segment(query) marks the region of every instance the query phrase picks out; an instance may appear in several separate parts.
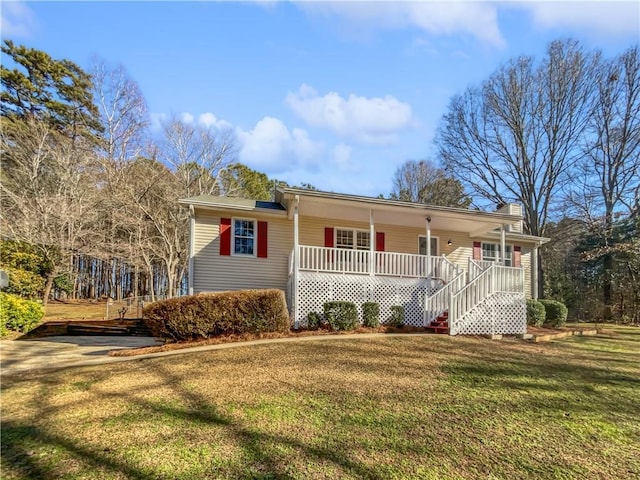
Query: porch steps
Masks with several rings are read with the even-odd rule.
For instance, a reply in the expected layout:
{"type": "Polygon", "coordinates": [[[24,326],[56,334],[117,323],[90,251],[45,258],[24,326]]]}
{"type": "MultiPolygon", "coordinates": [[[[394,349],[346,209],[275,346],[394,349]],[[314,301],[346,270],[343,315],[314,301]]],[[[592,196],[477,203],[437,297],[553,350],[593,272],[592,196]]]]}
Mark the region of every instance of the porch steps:
{"type": "Polygon", "coordinates": [[[443,314],[439,316],[434,320],[431,321],[429,325],[425,327],[425,330],[432,332],[436,334],[449,334],[448,316],[448,312],[444,312],[443,314]]]}

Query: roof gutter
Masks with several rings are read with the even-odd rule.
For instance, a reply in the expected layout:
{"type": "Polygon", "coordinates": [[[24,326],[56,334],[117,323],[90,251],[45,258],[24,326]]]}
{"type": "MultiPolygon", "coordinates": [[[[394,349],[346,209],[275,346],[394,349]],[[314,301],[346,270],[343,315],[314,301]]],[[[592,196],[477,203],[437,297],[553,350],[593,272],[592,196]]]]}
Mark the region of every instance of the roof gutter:
{"type": "Polygon", "coordinates": [[[477,218],[479,216],[488,221],[505,224],[510,224],[518,222],[522,220],[522,216],[495,212],[476,211],[454,207],[446,207],[394,200],[383,199],[354,195],[333,193],[314,190],[307,190],[288,187],[278,187],[278,189],[283,195],[285,199],[290,200],[296,195],[303,197],[315,198],[332,202],[343,202],[364,203],[390,209],[400,208],[407,209],[413,209],[418,213],[425,214],[428,212],[439,212],[453,216],[477,218]]]}

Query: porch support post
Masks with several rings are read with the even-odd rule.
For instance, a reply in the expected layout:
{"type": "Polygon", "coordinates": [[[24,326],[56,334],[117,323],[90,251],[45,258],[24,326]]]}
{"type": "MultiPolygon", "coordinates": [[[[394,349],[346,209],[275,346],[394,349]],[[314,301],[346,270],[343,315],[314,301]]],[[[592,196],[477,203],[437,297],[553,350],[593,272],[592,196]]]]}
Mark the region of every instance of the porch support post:
{"type": "Polygon", "coordinates": [[[189,213],[190,219],[189,223],[190,235],[189,249],[188,268],[188,294],[193,296],[194,290],[194,271],[195,233],[195,213],[193,205],[189,205],[189,213]]]}
{"type": "Polygon", "coordinates": [[[293,267],[292,298],[292,305],[294,320],[294,324],[296,328],[299,326],[298,297],[298,281],[299,259],[299,217],[298,213],[299,197],[297,194],[294,198],[293,206],[294,210],[293,220],[294,224],[294,237],[293,260],[293,267]]]}
{"type": "Polygon", "coordinates": [[[531,278],[532,298],[537,300],[539,295],[538,288],[538,247],[537,245],[532,249],[530,267],[531,271],[531,278]]]}
{"type": "Polygon", "coordinates": [[[500,253],[501,261],[501,265],[504,266],[506,265],[506,229],[504,224],[500,226],[501,244],[500,246],[501,250],[501,255],[500,253]]]}
{"type": "Polygon", "coordinates": [[[425,276],[429,276],[432,272],[431,271],[431,231],[430,226],[431,218],[432,217],[428,216],[425,218],[426,222],[426,255],[427,267],[425,272],[425,276]]]}
{"type": "Polygon", "coordinates": [[[369,272],[370,276],[375,276],[375,245],[374,245],[376,238],[375,239],[374,220],[374,214],[373,209],[370,209],[369,229],[370,236],[369,267],[369,272]]]}

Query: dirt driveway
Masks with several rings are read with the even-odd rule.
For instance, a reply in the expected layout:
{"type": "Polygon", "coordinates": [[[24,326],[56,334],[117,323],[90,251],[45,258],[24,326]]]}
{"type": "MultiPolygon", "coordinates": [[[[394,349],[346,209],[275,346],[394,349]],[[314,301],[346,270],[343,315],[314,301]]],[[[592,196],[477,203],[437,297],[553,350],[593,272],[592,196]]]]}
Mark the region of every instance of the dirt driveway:
{"type": "Polygon", "coordinates": [[[0,375],[14,375],[31,371],[65,367],[97,364],[115,361],[114,357],[108,357],[109,351],[119,349],[155,345],[159,343],[152,337],[129,336],[56,336],[29,340],[0,340],[0,375]]]}

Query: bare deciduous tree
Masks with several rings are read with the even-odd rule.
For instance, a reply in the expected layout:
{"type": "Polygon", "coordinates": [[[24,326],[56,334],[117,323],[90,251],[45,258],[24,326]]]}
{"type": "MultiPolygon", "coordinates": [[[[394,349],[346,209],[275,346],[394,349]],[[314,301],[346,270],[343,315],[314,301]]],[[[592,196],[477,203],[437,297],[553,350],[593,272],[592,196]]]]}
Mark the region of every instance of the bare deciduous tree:
{"type": "MultiPolygon", "coordinates": [[[[591,94],[593,90],[591,79],[597,56],[586,54],[576,41],[554,41],[548,48],[544,59],[537,65],[532,57],[520,57],[503,66],[479,87],[473,87],[453,98],[440,126],[436,142],[444,167],[476,195],[495,204],[516,201],[522,204],[526,230],[532,235],[543,236],[552,206],[568,178],[567,173],[582,155],[580,144],[589,117],[591,94]]],[[[539,292],[543,291],[543,269],[539,261],[539,292]]]]}
{"type": "Polygon", "coordinates": [[[609,61],[602,61],[592,79],[595,89],[588,125],[583,141],[584,154],[579,166],[581,175],[576,175],[570,197],[570,204],[577,208],[579,217],[585,221],[592,231],[600,231],[603,286],[603,299],[606,317],[610,317],[612,301],[612,275],[615,251],[611,243],[614,225],[617,216],[640,216],[640,51],[637,46],[609,61]]]}
{"type": "Polygon", "coordinates": [[[80,140],[74,142],[56,132],[43,122],[31,119],[25,122],[18,120],[5,120],[2,131],[2,152],[3,156],[10,150],[11,162],[4,170],[0,186],[2,207],[0,217],[3,232],[8,232],[13,239],[30,243],[40,251],[48,266],[43,301],[46,305],[55,278],[61,274],[69,272],[72,253],[86,249],[95,238],[94,224],[98,208],[98,200],[95,187],[95,176],[98,164],[91,147],[83,148],[80,140]]]}
{"type": "Polygon", "coordinates": [[[393,180],[393,190],[390,195],[392,199],[436,205],[467,208],[470,203],[470,199],[465,193],[462,184],[457,180],[446,175],[445,171],[437,166],[432,162],[425,160],[417,161],[409,160],[396,170],[393,180]]]}

